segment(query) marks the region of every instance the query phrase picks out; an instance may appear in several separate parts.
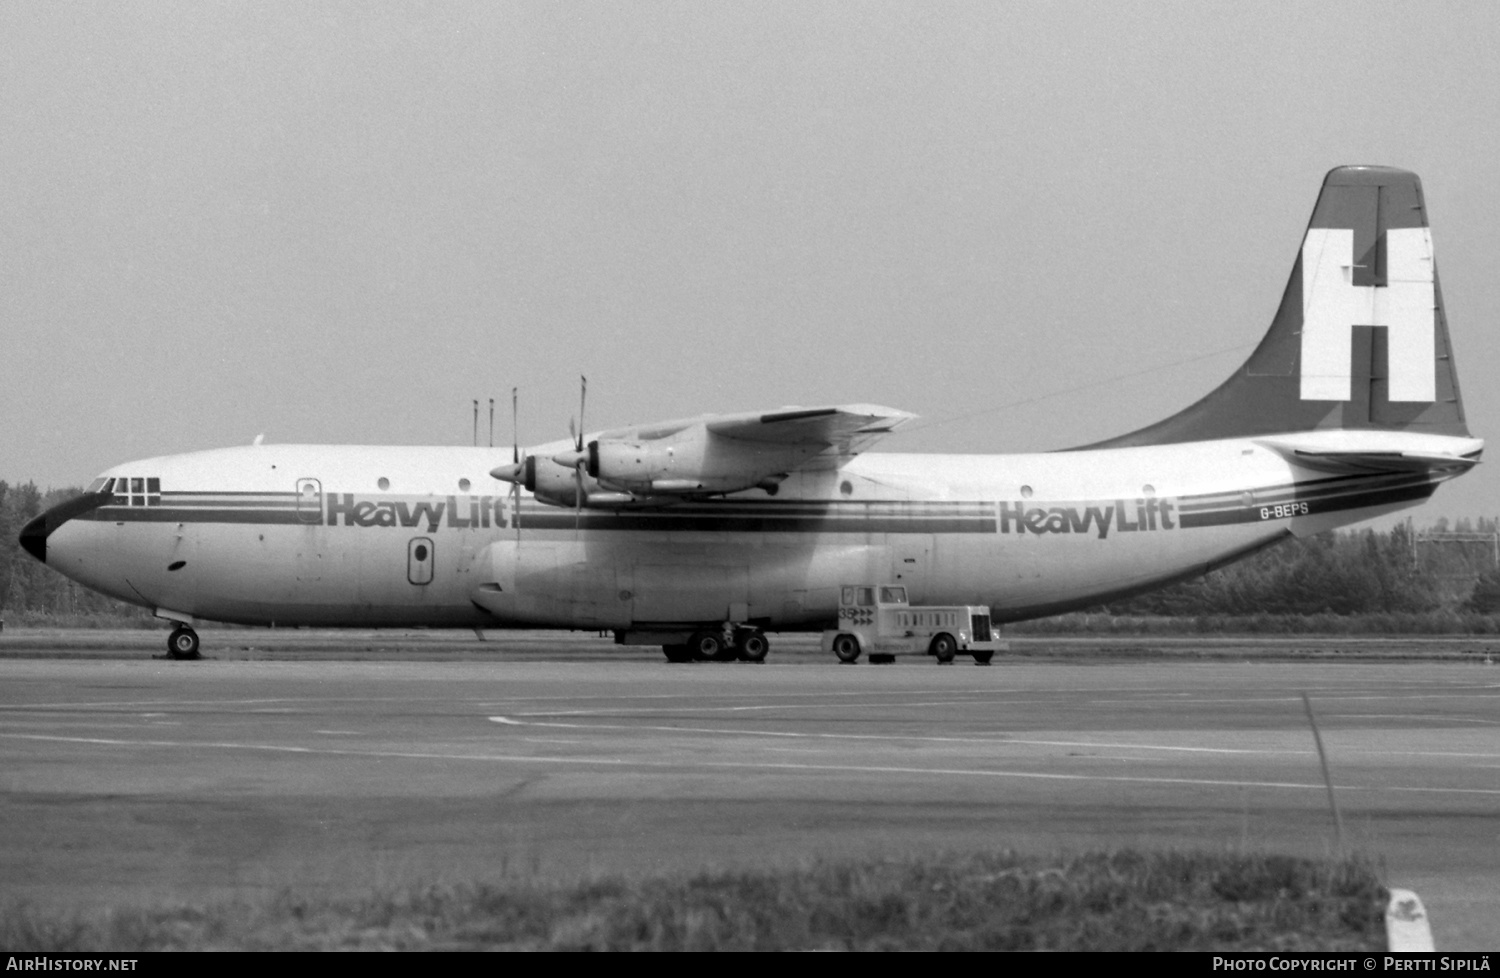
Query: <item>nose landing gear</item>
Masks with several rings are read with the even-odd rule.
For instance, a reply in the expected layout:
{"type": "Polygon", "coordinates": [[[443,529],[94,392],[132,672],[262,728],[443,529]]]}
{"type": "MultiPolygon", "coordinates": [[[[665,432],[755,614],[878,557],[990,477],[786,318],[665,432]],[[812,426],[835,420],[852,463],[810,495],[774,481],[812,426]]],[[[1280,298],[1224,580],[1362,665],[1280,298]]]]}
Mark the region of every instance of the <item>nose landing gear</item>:
{"type": "Polygon", "coordinates": [[[193,629],[184,625],[179,625],[170,633],[167,643],[168,653],[171,658],[181,660],[190,660],[199,658],[200,639],[193,629]]]}

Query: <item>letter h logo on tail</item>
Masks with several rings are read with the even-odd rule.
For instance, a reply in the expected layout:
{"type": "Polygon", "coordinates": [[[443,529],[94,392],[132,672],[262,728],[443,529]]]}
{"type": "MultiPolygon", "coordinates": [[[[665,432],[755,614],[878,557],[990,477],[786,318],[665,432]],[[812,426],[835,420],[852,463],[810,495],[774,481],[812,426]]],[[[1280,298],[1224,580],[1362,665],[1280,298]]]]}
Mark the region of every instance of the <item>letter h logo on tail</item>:
{"type": "Polygon", "coordinates": [[[1354,285],[1354,232],[1350,229],[1309,227],[1302,251],[1303,314],[1300,391],[1301,400],[1350,401],[1353,328],[1360,325],[1386,327],[1389,377],[1388,399],[1393,402],[1433,402],[1436,398],[1435,329],[1436,305],[1431,238],[1428,227],[1390,228],[1385,230],[1387,284],[1383,286],[1354,285]]]}

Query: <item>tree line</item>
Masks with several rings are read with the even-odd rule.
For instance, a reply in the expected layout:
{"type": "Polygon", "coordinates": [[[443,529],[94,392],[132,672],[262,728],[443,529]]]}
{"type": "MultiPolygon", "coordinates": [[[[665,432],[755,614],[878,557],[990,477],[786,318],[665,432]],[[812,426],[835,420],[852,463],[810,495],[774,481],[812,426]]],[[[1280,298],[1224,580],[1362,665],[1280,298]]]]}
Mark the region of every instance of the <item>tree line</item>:
{"type": "Polygon", "coordinates": [[[0,619],[16,623],[52,623],[60,625],[100,625],[146,624],[153,621],[149,611],[117,601],[74,582],[31,557],[19,546],[19,534],[28,521],[51,507],[81,494],[82,489],[77,487],[41,490],[32,482],[14,485],[0,479],[0,619]]]}
{"type": "Polygon", "coordinates": [[[1401,523],[1389,530],[1357,529],[1323,533],[1304,539],[1294,538],[1201,577],[1101,608],[1118,615],[1193,616],[1416,614],[1444,611],[1489,614],[1500,612],[1500,576],[1494,539],[1496,519],[1462,519],[1450,526],[1445,518],[1423,532],[1401,523]]]}
{"type": "MultiPolygon", "coordinates": [[[[1292,616],[1417,615],[1436,612],[1500,614],[1500,569],[1492,536],[1500,527],[1500,520],[1439,520],[1426,531],[1416,532],[1408,522],[1387,530],[1360,529],[1330,532],[1304,539],[1292,539],[1206,575],[1098,609],[1110,615],[1184,618],[1208,616],[1292,616]]],[[[149,623],[150,613],[87,589],[28,556],[18,545],[22,526],[46,509],[82,493],[78,487],[41,490],[32,482],[13,486],[0,479],[0,616],[16,623],[52,623],[60,625],[149,623]]]]}

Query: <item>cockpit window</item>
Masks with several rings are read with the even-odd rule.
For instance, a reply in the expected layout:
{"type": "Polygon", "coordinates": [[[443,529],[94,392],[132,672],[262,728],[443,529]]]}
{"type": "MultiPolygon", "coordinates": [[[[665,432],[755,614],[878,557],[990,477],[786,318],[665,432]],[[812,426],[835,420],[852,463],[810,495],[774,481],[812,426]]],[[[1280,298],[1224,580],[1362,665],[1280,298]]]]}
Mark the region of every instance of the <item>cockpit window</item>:
{"type": "Polygon", "coordinates": [[[106,485],[110,480],[99,478],[92,481],[87,488],[86,492],[91,494],[103,491],[107,491],[106,485]]]}
{"type": "Polygon", "coordinates": [[[114,504],[134,507],[161,506],[160,477],[116,477],[99,481],[101,486],[97,491],[112,493],[114,497],[114,504]]]}

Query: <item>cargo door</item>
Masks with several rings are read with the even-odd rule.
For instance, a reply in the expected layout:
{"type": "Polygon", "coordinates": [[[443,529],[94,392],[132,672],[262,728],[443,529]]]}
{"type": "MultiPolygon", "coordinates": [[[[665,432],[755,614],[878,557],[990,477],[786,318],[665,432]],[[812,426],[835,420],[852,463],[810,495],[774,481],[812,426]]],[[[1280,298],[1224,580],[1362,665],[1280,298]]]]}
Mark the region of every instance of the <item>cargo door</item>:
{"type": "Polygon", "coordinates": [[[892,535],[888,546],[891,556],[890,582],[906,586],[909,604],[920,604],[927,600],[930,586],[933,537],[929,534],[892,535]]]}

